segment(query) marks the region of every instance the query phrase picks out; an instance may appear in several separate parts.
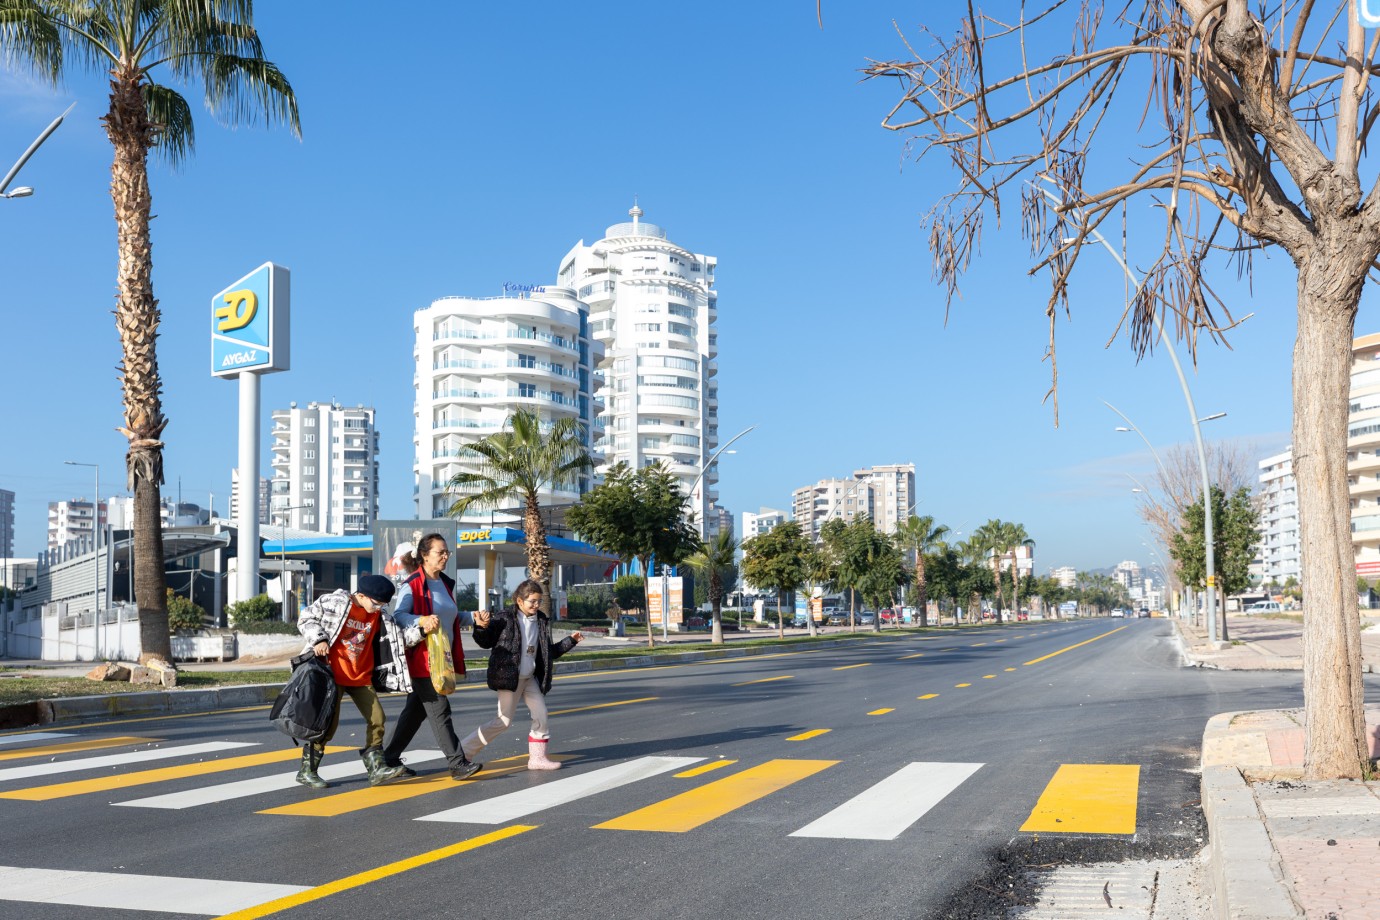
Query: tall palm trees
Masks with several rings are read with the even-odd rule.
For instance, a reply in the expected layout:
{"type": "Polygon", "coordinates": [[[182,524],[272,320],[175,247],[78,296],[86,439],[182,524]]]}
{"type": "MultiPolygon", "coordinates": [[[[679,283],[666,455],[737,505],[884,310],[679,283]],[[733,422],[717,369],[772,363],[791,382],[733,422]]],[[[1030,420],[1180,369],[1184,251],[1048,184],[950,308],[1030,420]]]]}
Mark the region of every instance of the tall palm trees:
{"type": "Polygon", "coordinates": [[[563,482],[592,467],[592,461],[582,441],[578,422],[569,418],[554,421],[545,433],[535,413],[519,410],[510,417],[508,429],[470,444],[469,448],[481,457],[478,472],[458,472],[448,483],[449,490],[461,493],[450,509],[452,515],[459,517],[473,508],[496,508],[515,501],[522,504],[528,577],[544,585],[543,608],[550,613],[550,553],[538,495],[545,486],[563,482]]]}
{"type": "Polygon", "coordinates": [[[999,607],[1005,608],[1005,594],[1000,575],[1002,562],[1009,559],[1012,578],[1012,608],[1019,604],[1019,567],[1017,563],[1017,549],[1023,546],[1034,547],[1034,540],[1030,538],[1023,525],[1016,523],[1004,522],[999,519],[991,519],[976,529],[972,535],[972,542],[986,552],[995,582],[999,607]]]}
{"type": "Polygon", "coordinates": [[[699,574],[707,578],[707,592],[712,611],[711,644],[723,644],[721,619],[721,611],[724,594],[723,577],[725,572],[730,572],[735,563],[737,550],[737,543],[732,531],[721,530],[709,541],[701,541],[700,548],[687,562],[699,574]]]}
{"type": "Polygon", "coordinates": [[[917,609],[922,627],[927,625],[927,607],[928,599],[925,569],[925,555],[934,551],[944,544],[944,538],[949,532],[949,527],[942,525],[936,525],[932,516],[911,516],[899,526],[895,536],[898,546],[915,554],[914,565],[917,609]]]}
{"type": "Polygon", "coordinates": [[[141,659],[171,659],[160,512],[163,465],[161,436],[168,422],[161,409],[161,381],[155,349],[161,315],[152,288],[151,201],[147,162],[150,151],[177,165],[191,153],[195,139],[191,108],[181,94],[153,77],[160,65],[180,82],[201,81],[207,107],[231,124],[261,118],[265,123],[284,122],[300,136],[296,98],[285,76],[265,58],[253,21],[253,0],[101,0],[0,0],[0,56],[24,64],[56,85],[63,77],[67,61],[74,58],[82,69],[109,74],[109,108],[102,120],[114,150],[110,188],[117,226],[117,277],[116,326],[121,339],[124,425],[119,429],[128,439],[127,480],[134,497],[134,590],[140,616],[141,659]]]}

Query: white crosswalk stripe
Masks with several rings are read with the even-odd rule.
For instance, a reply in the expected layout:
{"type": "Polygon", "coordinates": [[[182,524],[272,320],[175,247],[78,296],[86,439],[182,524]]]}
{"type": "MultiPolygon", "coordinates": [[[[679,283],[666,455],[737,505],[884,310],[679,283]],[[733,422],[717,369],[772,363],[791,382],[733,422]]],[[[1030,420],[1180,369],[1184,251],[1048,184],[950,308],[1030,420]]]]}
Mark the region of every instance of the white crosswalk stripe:
{"type": "Polygon", "coordinates": [[[148,750],[81,758],[0,769],[0,782],[16,779],[26,779],[36,777],[47,777],[53,774],[114,767],[156,760],[190,756],[240,748],[260,746],[252,742],[208,742],[198,744],[153,748],[148,750]]]}
{"type": "Polygon", "coordinates": [[[34,741],[43,741],[61,738],[73,737],[73,733],[51,732],[32,732],[0,737],[0,745],[23,743],[34,741]]]}
{"type": "Polygon", "coordinates": [[[517,792],[423,816],[416,820],[484,824],[499,824],[684,767],[703,761],[704,757],[679,757],[649,756],[632,761],[560,779],[517,792]]]}
{"type": "MultiPolygon", "coordinates": [[[[121,802],[111,803],[118,806],[169,809],[182,809],[296,788],[295,771],[264,777],[254,778],[121,802]]],[[[364,774],[366,770],[362,761],[356,760],[322,766],[318,771],[323,780],[334,781],[364,774]]],[[[409,751],[405,759],[410,766],[441,759],[445,756],[438,750],[409,751]]]]}
{"type": "Polygon", "coordinates": [[[975,773],[983,763],[954,763],[912,762],[818,819],[792,833],[792,837],[834,838],[868,840],[893,840],[975,773]]]}
{"type": "Polygon", "coordinates": [[[92,872],[0,866],[0,900],[192,914],[216,916],[250,907],[307,890],[301,886],[103,872],[92,872]]]}

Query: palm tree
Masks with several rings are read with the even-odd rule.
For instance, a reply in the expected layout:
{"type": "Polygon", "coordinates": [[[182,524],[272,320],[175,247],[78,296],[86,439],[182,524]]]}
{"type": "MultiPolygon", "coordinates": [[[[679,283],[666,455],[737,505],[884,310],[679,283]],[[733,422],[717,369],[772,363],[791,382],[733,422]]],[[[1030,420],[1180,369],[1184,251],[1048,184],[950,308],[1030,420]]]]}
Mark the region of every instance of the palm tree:
{"type": "Polygon", "coordinates": [[[927,608],[928,598],[924,556],[944,545],[944,538],[949,532],[949,527],[942,525],[936,525],[932,516],[911,516],[899,526],[895,536],[898,546],[907,551],[914,553],[914,564],[917,605],[921,626],[927,626],[927,608]]]}
{"type": "Polygon", "coordinates": [[[128,438],[127,475],[134,498],[134,593],[139,608],[141,659],[171,660],[160,511],[163,476],[163,432],[168,422],[161,409],[161,381],[155,349],[161,313],[152,288],[151,201],[147,163],[151,150],[175,167],[194,150],[192,109],[180,93],[153,76],[160,67],[181,83],[201,81],[207,107],[230,125],[260,118],[267,124],[284,121],[300,137],[300,123],[295,95],[283,74],[265,58],[253,21],[253,0],[223,0],[213,3],[190,0],[0,0],[0,56],[24,66],[56,85],[64,78],[67,60],[109,77],[109,108],[102,120],[114,151],[111,180],[118,248],[116,325],[122,345],[123,425],[119,430],[128,438]]]}
{"type": "Polygon", "coordinates": [[[737,541],[731,531],[721,530],[711,540],[701,541],[700,548],[688,561],[689,565],[708,580],[708,596],[712,609],[711,644],[723,644],[721,617],[722,602],[725,594],[723,583],[723,572],[732,569],[736,559],[737,541]]]}
{"type": "Polygon", "coordinates": [[[457,472],[446,485],[451,491],[463,493],[452,505],[450,513],[458,518],[475,507],[491,509],[515,502],[522,503],[528,577],[544,585],[542,607],[549,615],[551,607],[550,574],[550,553],[538,495],[544,487],[563,483],[592,467],[592,460],[582,440],[576,419],[566,418],[552,422],[546,432],[535,413],[520,409],[509,418],[509,428],[468,445],[481,458],[478,472],[457,472]]]}

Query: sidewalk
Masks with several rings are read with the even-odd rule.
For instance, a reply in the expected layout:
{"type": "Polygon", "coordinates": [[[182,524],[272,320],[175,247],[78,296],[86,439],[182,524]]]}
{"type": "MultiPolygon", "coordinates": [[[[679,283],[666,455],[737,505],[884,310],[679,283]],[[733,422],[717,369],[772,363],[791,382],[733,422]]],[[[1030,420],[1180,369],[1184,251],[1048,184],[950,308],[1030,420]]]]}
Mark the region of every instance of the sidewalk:
{"type": "MultiPolygon", "coordinates": [[[[1214,915],[1220,918],[1350,920],[1380,917],[1380,849],[1380,782],[1303,782],[1304,736],[1302,709],[1223,713],[1211,719],[1205,728],[1202,749],[1202,802],[1209,828],[1209,871],[1214,893],[1214,915]]],[[[1238,644],[1212,649],[1202,629],[1176,622],[1187,660],[1193,665],[1226,669],[1301,669],[1301,623],[1230,616],[1227,635],[1238,644]]],[[[1380,756],[1380,703],[1365,708],[1371,758],[1380,756]]],[[[1363,657],[1369,673],[1380,663],[1380,631],[1362,632],[1363,657]]]]}

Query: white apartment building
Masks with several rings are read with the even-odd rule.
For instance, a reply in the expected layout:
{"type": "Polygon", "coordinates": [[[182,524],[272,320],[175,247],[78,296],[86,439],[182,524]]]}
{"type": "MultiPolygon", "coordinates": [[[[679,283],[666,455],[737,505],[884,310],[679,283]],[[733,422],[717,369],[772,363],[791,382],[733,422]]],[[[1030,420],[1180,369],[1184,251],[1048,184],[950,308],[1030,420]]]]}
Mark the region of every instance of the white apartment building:
{"type": "MultiPolygon", "coordinates": [[[[178,502],[172,498],[165,497],[161,499],[160,512],[160,520],[162,528],[206,525],[209,521],[211,512],[194,503],[178,502]]],[[[123,496],[110,498],[105,504],[106,520],[111,530],[134,530],[134,500],[132,496],[123,496]]]]}
{"type": "Polygon", "coordinates": [[[1350,408],[1348,424],[1348,480],[1351,499],[1351,521],[1356,574],[1368,578],[1380,577],[1380,333],[1353,339],[1353,360],[1350,378],[1350,408]]]}
{"type": "Polygon", "coordinates": [[[872,515],[874,523],[879,531],[885,533],[895,533],[899,525],[909,517],[917,503],[916,495],[915,464],[903,464],[881,465],[854,471],[853,478],[867,480],[872,490],[872,515]]]}
{"type": "MultiPolygon", "coordinates": [[[[270,523],[270,505],[271,487],[270,480],[260,476],[258,494],[258,523],[263,524],[270,523]]],[[[229,519],[233,521],[239,521],[239,473],[238,468],[233,468],[229,507],[229,519]]]]}
{"type": "Polygon", "coordinates": [[[84,498],[48,503],[47,524],[47,548],[51,550],[60,549],[75,541],[92,540],[95,533],[95,524],[98,507],[100,525],[107,524],[106,502],[93,502],[84,498]]]}
{"type": "Polygon", "coordinates": [[[812,485],[799,488],[792,492],[792,518],[800,523],[802,533],[815,542],[819,542],[822,527],[829,519],[838,518],[850,523],[855,517],[866,516],[876,519],[872,484],[867,479],[823,479],[812,485]]]}
{"type": "Polygon", "coordinates": [[[1071,566],[1063,566],[1050,569],[1050,574],[1063,588],[1072,588],[1076,587],[1077,581],[1077,570],[1071,566]]]}
{"type": "Polygon", "coordinates": [[[791,513],[784,511],[765,507],[761,507],[757,513],[743,512],[741,516],[741,542],[745,542],[753,537],[766,533],[783,523],[791,519],[791,513]]]}
{"type": "MultiPolygon", "coordinates": [[[[467,448],[471,443],[504,430],[512,413],[520,408],[534,413],[545,422],[566,418],[577,420],[585,446],[594,454],[603,429],[595,401],[596,369],[603,355],[603,345],[590,334],[589,309],[570,288],[505,284],[506,295],[488,298],[442,297],[414,314],[414,420],[414,492],[418,518],[446,517],[457,496],[447,487],[454,474],[478,470],[478,456],[467,448]]],[[[572,504],[591,486],[593,476],[584,473],[574,481],[556,484],[540,496],[544,505],[572,504]]],[[[487,522],[493,509],[472,509],[464,519],[487,522]]]]}
{"type": "Polygon", "coordinates": [[[7,559],[14,556],[14,510],[15,492],[7,490],[0,489],[0,559],[7,559]]]}
{"type": "Polygon", "coordinates": [[[852,479],[828,479],[794,490],[792,496],[792,515],[801,525],[802,533],[817,541],[824,522],[835,517],[850,521],[859,516],[870,516],[879,532],[894,533],[900,524],[910,516],[916,504],[915,464],[893,464],[855,470],[852,479]]]}
{"type": "Polygon", "coordinates": [[[1142,578],[1140,564],[1132,559],[1120,562],[1115,568],[1112,578],[1126,588],[1129,594],[1133,597],[1139,596],[1141,592],[1141,582],[1142,578]]]}
{"type": "Polygon", "coordinates": [[[270,523],[321,533],[344,536],[368,534],[378,514],[378,435],[374,427],[375,411],[370,407],[311,402],[304,409],[292,402],[289,409],[273,410],[271,440],[273,479],[270,486],[270,523]]]}
{"type": "Polygon", "coordinates": [[[1293,474],[1291,448],[1266,458],[1258,462],[1258,493],[1261,499],[1260,542],[1257,551],[1259,569],[1258,573],[1263,582],[1283,585],[1289,577],[1301,579],[1301,550],[1296,486],[1293,474]]]}
{"type": "Polygon", "coordinates": [[[692,252],[670,241],[662,227],[641,221],[643,211],[635,205],[628,213],[633,220],[608,227],[603,238],[588,246],[581,240],[561,259],[557,283],[576,289],[578,297],[589,305],[590,331],[606,351],[597,373],[603,384],[598,410],[604,422],[601,473],[619,461],[635,469],[660,460],[689,492],[691,510],[703,532],[711,532],[717,520],[717,469],[704,468],[719,446],[718,417],[715,257],[692,252]]]}

